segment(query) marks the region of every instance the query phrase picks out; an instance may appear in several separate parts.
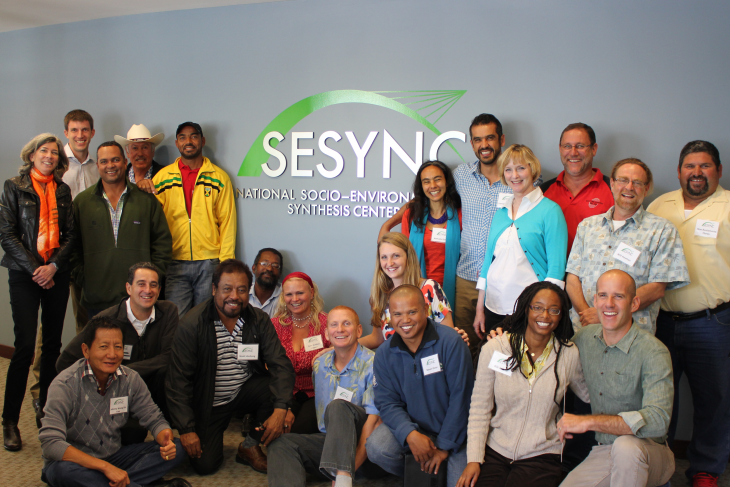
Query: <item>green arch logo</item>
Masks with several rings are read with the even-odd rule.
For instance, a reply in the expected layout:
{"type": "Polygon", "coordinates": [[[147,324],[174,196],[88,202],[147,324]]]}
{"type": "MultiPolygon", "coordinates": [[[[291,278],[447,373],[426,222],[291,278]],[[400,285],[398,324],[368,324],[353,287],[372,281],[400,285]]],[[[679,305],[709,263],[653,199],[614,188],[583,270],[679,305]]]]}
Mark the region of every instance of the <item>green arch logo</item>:
{"type": "MultiPolygon", "coordinates": [[[[262,148],[265,135],[273,131],[286,134],[300,121],[315,111],[334,105],[349,103],[360,103],[378,106],[398,112],[420,123],[438,136],[442,133],[434,125],[466,92],[466,90],[416,91],[391,91],[373,92],[357,90],[336,90],[313,95],[296,102],[276,116],[261,132],[246,155],[238,171],[238,176],[259,176],[262,171],[262,165],[268,162],[270,155],[262,148]],[[396,94],[404,92],[403,96],[385,96],[382,94],[396,94]],[[418,112],[434,109],[425,116],[418,112]],[[432,122],[427,118],[435,115],[439,116],[432,122]],[[415,110],[406,105],[419,105],[415,110]],[[401,103],[398,99],[410,100],[406,103],[401,103]]],[[[464,162],[463,158],[449,141],[446,142],[464,162]]],[[[274,138],[271,143],[272,148],[278,146],[278,141],[274,138]]]]}

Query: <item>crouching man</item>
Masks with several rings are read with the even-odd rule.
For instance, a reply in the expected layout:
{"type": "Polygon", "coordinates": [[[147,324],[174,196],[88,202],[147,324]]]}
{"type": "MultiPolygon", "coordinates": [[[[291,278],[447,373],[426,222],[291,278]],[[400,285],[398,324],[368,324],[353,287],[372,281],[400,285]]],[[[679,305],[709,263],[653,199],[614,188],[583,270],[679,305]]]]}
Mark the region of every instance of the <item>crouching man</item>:
{"type": "MultiPolygon", "coordinates": [[[[82,349],[84,357],[58,375],[51,384],[39,435],[44,457],[43,480],[54,487],[79,486],[120,487],[145,485],[157,481],[186,458],[180,440],[173,438],[172,430],[153,401],[144,382],[136,372],[121,365],[124,354],[123,332],[119,324],[107,317],[98,317],[90,321],[84,329],[82,349]],[[120,431],[131,415],[135,416],[143,427],[151,431],[156,441],[121,447],[120,431]]],[[[184,479],[174,479],[154,485],[190,486],[184,479]]]]}

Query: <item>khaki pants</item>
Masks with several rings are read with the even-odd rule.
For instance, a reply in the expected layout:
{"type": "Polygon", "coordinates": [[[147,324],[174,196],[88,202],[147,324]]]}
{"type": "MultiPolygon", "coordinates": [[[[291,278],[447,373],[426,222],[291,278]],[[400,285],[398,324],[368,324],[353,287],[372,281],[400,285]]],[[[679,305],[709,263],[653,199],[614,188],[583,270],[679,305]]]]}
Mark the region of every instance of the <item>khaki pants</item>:
{"type": "Polygon", "coordinates": [[[560,487],[576,487],[580,486],[601,487],[654,487],[666,484],[673,475],[675,468],[674,455],[666,444],[659,444],[649,439],[643,439],[630,435],[619,436],[612,445],[599,445],[594,447],[588,457],[572,471],[562,483],[560,487]]]}
{"type": "MultiPolygon", "coordinates": [[[[79,334],[88,321],[88,315],[86,309],[80,305],[81,289],[72,281],[70,285],[70,293],[72,305],[76,323],[76,334],[79,334]]],[[[42,337],[42,327],[39,325],[37,336],[35,354],[32,369],[34,380],[30,390],[33,399],[36,400],[39,398],[40,383],[39,385],[40,364],[42,337]]]]}
{"type": "Polygon", "coordinates": [[[468,334],[470,342],[470,349],[473,354],[478,353],[478,345],[481,340],[476,334],[473,324],[475,317],[479,291],[476,288],[476,282],[469,281],[456,276],[456,282],[455,303],[452,303],[452,310],[454,314],[454,326],[465,331],[468,334]]]}

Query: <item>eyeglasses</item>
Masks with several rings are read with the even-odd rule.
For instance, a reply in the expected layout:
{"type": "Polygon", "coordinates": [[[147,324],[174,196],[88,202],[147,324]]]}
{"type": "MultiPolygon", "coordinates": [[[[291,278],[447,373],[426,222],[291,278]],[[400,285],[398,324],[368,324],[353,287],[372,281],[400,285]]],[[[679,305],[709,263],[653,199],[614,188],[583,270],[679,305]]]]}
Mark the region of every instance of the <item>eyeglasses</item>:
{"type": "Polygon", "coordinates": [[[561,145],[561,148],[566,151],[570,151],[574,148],[579,151],[582,151],[588,148],[592,147],[592,146],[581,144],[580,143],[575,145],[567,144],[568,143],[561,145]]]}
{"type": "Polygon", "coordinates": [[[267,261],[262,261],[257,264],[265,268],[271,267],[272,269],[277,270],[281,268],[281,265],[277,263],[270,263],[267,261]]]}
{"type": "Polygon", "coordinates": [[[630,180],[626,178],[614,178],[614,181],[618,184],[622,186],[628,185],[630,181],[632,183],[634,187],[641,189],[645,188],[648,184],[648,183],[638,180],[630,180]]]}
{"type": "MultiPolygon", "coordinates": [[[[529,308],[538,314],[542,314],[546,309],[545,307],[535,305],[537,306],[530,305],[529,308]]],[[[549,308],[547,310],[550,315],[557,316],[561,314],[561,310],[558,308],[549,308]]]]}

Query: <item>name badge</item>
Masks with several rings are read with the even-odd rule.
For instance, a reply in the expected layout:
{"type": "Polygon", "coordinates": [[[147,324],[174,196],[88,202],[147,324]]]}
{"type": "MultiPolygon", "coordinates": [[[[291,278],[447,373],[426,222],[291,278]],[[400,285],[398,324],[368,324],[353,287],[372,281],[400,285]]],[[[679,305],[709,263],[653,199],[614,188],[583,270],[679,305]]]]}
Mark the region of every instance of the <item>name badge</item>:
{"type": "Polygon", "coordinates": [[[613,255],[613,257],[622,262],[630,266],[633,266],[640,255],[641,251],[622,242],[621,242],[616,250],[613,255]]]}
{"type": "Polygon", "coordinates": [[[702,220],[697,219],[694,235],[697,236],[707,237],[717,239],[720,226],[720,223],[716,221],[702,220]]]}
{"type": "Polygon", "coordinates": [[[323,348],[323,341],[321,335],[316,335],[303,340],[304,346],[305,351],[308,352],[321,349],[323,348]]]}
{"type": "Polygon", "coordinates": [[[348,402],[351,402],[353,395],[353,391],[348,390],[339,386],[338,386],[336,390],[334,399],[340,399],[344,400],[348,402]]]}
{"type": "Polygon", "coordinates": [[[124,345],[124,353],[123,360],[131,360],[131,356],[133,348],[133,345],[124,345]]]}
{"type": "Polygon", "coordinates": [[[258,360],[258,344],[239,344],[237,357],[238,361],[258,360]]]}
{"type": "Polygon", "coordinates": [[[488,367],[493,370],[507,376],[512,376],[512,370],[507,368],[507,363],[511,357],[500,352],[495,351],[491,359],[488,367]]]}
{"type": "Polygon", "coordinates": [[[123,413],[128,413],[128,396],[123,397],[112,398],[110,404],[110,415],[113,415],[123,413]]]}
{"type": "Polygon", "coordinates": [[[506,207],[509,202],[513,196],[513,194],[511,193],[499,193],[498,195],[497,208],[501,208],[506,207]]]}
{"type": "Polygon", "coordinates": [[[435,354],[427,357],[421,358],[423,371],[425,376],[442,371],[441,366],[439,359],[438,354],[435,354]]]}
{"type": "Polygon", "coordinates": [[[432,231],[431,241],[433,242],[440,243],[445,243],[446,241],[447,228],[433,228],[432,231]]]}

